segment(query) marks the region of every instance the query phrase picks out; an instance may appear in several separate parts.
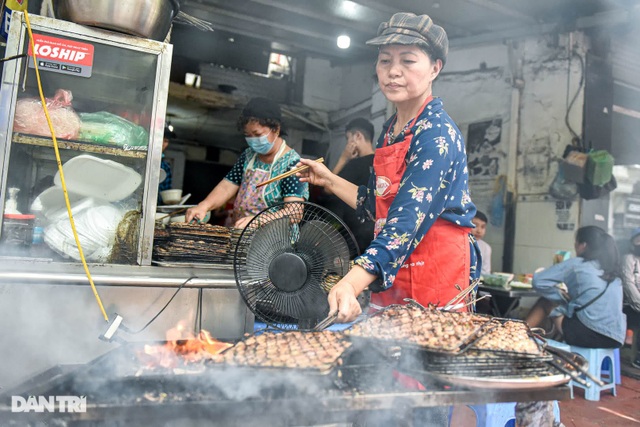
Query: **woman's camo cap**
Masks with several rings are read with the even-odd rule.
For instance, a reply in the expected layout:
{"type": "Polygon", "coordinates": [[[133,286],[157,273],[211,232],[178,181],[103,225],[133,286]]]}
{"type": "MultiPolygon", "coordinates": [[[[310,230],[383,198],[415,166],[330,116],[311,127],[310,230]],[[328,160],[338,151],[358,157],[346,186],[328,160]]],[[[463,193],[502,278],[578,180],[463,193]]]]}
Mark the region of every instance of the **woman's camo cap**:
{"type": "Polygon", "coordinates": [[[427,15],[416,15],[412,13],[403,13],[395,13],[388,22],[381,23],[378,29],[377,37],[367,41],[366,44],[375,46],[395,44],[410,45],[420,45],[425,47],[427,51],[433,54],[434,59],[441,59],[444,65],[448,52],[448,38],[444,29],[440,26],[434,24],[432,19],[427,15]]]}

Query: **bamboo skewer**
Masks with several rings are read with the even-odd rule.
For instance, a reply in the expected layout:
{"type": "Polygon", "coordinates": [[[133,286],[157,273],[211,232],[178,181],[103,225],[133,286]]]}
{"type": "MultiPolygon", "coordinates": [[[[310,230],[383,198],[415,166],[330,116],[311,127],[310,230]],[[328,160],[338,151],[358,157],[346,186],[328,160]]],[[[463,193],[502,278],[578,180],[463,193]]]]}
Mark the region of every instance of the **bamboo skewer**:
{"type": "MultiPolygon", "coordinates": [[[[305,170],[308,169],[308,166],[304,165],[281,174],[275,177],[261,183],[256,186],[256,188],[259,188],[266,185],[271,183],[293,175],[297,173],[305,170]]],[[[324,158],[319,158],[314,161],[318,163],[322,163],[324,162],[324,158]]]]}

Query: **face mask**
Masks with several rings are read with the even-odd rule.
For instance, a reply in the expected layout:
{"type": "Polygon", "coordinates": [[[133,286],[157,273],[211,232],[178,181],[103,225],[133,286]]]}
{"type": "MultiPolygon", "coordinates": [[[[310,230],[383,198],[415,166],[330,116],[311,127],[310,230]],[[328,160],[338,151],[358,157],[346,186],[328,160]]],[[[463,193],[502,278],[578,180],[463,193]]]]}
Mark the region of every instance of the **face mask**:
{"type": "Polygon", "coordinates": [[[271,132],[270,130],[268,134],[258,137],[245,137],[248,144],[252,150],[259,154],[267,154],[273,147],[275,144],[269,141],[268,136],[271,132]]]}
{"type": "Polygon", "coordinates": [[[632,245],[632,251],[634,255],[639,256],[640,256],[640,245],[632,245]]]}

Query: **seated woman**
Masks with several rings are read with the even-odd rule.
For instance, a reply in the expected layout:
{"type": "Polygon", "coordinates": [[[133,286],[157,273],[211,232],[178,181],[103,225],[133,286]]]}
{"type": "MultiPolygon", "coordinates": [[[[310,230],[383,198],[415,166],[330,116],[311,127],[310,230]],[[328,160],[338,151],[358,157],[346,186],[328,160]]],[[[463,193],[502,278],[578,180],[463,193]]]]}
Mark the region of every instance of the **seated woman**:
{"type": "MultiPolygon", "coordinates": [[[[629,330],[627,333],[629,339],[626,344],[632,345],[633,331],[640,330],[640,227],[633,229],[630,239],[631,251],[623,258],[622,269],[622,273],[624,296],[624,312],[627,316],[627,326],[629,330]]],[[[632,364],[635,368],[640,368],[640,349],[633,357],[632,364]]]]}
{"type": "Polygon", "coordinates": [[[623,293],[619,270],[620,258],[614,239],[600,228],[593,225],[579,228],[576,234],[575,245],[576,257],[555,265],[534,275],[533,280],[533,287],[542,297],[533,307],[526,320],[531,327],[537,327],[547,316],[551,317],[557,330],[563,335],[566,343],[577,346],[591,348],[618,348],[622,346],[625,338],[626,318],[622,311],[623,293]]]}

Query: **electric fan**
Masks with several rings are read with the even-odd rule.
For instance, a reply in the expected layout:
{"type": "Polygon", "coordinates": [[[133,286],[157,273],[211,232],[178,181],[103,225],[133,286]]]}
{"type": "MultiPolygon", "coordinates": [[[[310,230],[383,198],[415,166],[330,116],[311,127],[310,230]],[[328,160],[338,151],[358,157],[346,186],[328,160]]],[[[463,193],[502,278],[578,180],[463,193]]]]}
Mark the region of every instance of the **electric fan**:
{"type": "Polygon", "coordinates": [[[258,319],[275,328],[309,330],[328,315],[329,308],[327,296],[332,285],[348,272],[350,260],[358,254],[358,248],[354,236],[342,220],[330,211],[310,202],[284,202],[264,210],[255,216],[238,237],[233,261],[236,283],[245,302],[258,319]]]}

